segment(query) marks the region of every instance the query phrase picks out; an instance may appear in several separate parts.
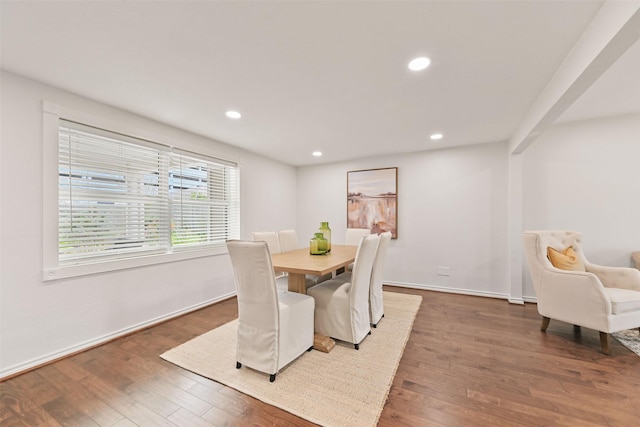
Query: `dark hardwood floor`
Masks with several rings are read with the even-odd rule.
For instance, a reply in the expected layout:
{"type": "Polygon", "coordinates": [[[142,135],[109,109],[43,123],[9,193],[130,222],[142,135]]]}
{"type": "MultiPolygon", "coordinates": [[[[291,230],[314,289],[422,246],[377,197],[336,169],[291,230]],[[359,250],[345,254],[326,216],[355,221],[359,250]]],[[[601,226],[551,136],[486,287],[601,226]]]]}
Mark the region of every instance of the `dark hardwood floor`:
{"type": "MultiPolygon", "coordinates": [[[[574,331],[573,326],[552,320],[546,334],[539,331],[541,320],[534,304],[512,305],[502,300],[399,288],[385,287],[391,291],[423,295],[423,301],[379,422],[382,426],[640,426],[640,358],[611,338],[611,357],[601,353],[598,332],[591,330],[574,331]]],[[[312,424],[215,382],[183,370],[159,358],[160,353],[237,317],[237,306],[234,298],[1,382],[0,422],[1,426],[212,426],[308,426],[312,424]]]]}

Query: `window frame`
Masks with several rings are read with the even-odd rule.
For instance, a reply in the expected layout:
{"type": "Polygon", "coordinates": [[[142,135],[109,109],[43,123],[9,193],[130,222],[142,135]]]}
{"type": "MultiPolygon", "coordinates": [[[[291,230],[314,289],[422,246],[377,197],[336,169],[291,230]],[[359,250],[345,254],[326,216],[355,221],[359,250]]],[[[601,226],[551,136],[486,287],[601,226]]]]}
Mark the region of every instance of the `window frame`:
{"type": "Polygon", "coordinates": [[[236,223],[237,228],[236,233],[240,235],[241,220],[240,201],[240,162],[225,154],[224,159],[214,153],[195,152],[186,147],[184,142],[170,140],[166,135],[159,136],[132,126],[123,121],[115,122],[70,109],[44,100],[42,104],[43,121],[43,281],[48,281],[164,263],[213,256],[227,253],[226,245],[197,245],[190,247],[170,246],[166,252],[144,254],[114,259],[98,259],[89,262],[85,261],[75,263],[66,261],[62,265],[59,260],[59,240],[58,236],[59,206],[59,183],[58,179],[59,169],[59,127],[61,119],[75,122],[145,141],[153,141],[154,145],[166,147],[168,151],[175,151],[181,154],[189,153],[193,156],[219,161],[223,164],[236,166],[236,189],[235,200],[237,211],[236,223]]]}

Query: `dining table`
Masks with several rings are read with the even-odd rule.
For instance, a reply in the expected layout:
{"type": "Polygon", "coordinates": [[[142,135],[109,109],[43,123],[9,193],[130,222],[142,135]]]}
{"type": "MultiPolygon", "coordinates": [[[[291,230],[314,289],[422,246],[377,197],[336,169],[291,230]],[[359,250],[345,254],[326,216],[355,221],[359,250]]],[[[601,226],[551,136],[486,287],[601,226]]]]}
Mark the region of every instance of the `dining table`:
{"type": "Polygon", "coordinates": [[[288,291],[306,294],[306,275],[314,275],[319,277],[344,268],[354,262],[357,250],[357,246],[345,245],[332,245],[330,252],[320,255],[311,255],[309,248],[303,248],[291,251],[272,254],[272,259],[273,267],[276,272],[286,272],[288,275],[288,291]]]}
{"type": "MultiPolygon", "coordinates": [[[[354,262],[357,250],[357,246],[345,245],[332,245],[330,252],[320,255],[310,255],[310,248],[305,248],[273,254],[271,255],[273,267],[276,272],[286,272],[288,275],[288,291],[306,294],[306,275],[314,275],[319,277],[335,271],[343,270],[350,264],[354,262]]],[[[316,333],[314,336],[314,348],[323,352],[328,353],[335,347],[335,341],[329,337],[321,334],[316,333]]]]}

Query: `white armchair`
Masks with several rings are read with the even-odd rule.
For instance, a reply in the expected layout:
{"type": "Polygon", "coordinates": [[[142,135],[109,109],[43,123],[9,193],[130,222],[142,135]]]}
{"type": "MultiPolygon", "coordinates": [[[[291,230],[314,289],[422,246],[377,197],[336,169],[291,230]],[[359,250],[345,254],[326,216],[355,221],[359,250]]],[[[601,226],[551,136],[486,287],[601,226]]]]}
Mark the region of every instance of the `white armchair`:
{"type": "Polygon", "coordinates": [[[236,360],[236,368],[240,369],[244,364],[256,370],[270,375],[270,382],[274,381],[279,370],[313,347],[314,335],[314,299],[306,295],[293,292],[278,292],[270,255],[266,241],[248,241],[232,240],[227,243],[237,289],[238,311],[238,322],[236,360]]]}
{"type": "Polygon", "coordinates": [[[537,297],[538,312],[543,316],[541,331],[546,331],[551,318],[565,322],[599,331],[603,354],[610,354],[608,337],[610,333],[628,329],[640,328],[640,271],[632,268],[602,266],[590,263],[584,256],[581,246],[581,234],[577,232],[558,230],[528,231],[523,233],[524,250],[537,297]],[[554,267],[547,256],[548,246],[560,252],[570,246],[574,248],[578,270],[584,265],[584,271],[564,270],[554,267]]]}

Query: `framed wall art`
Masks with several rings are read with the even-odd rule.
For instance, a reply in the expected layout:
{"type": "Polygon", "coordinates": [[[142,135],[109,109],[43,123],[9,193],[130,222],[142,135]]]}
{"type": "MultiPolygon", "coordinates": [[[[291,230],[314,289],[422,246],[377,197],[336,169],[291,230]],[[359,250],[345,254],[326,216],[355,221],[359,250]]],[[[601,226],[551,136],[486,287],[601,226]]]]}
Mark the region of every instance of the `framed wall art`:
{"type": "Polygon", "coordinates": [[[367,228],[373,233],[381,233],[390,230],[393,239],[397,239],[397,167],[351,171],[347,171],[347,228],[367,228]]]}

